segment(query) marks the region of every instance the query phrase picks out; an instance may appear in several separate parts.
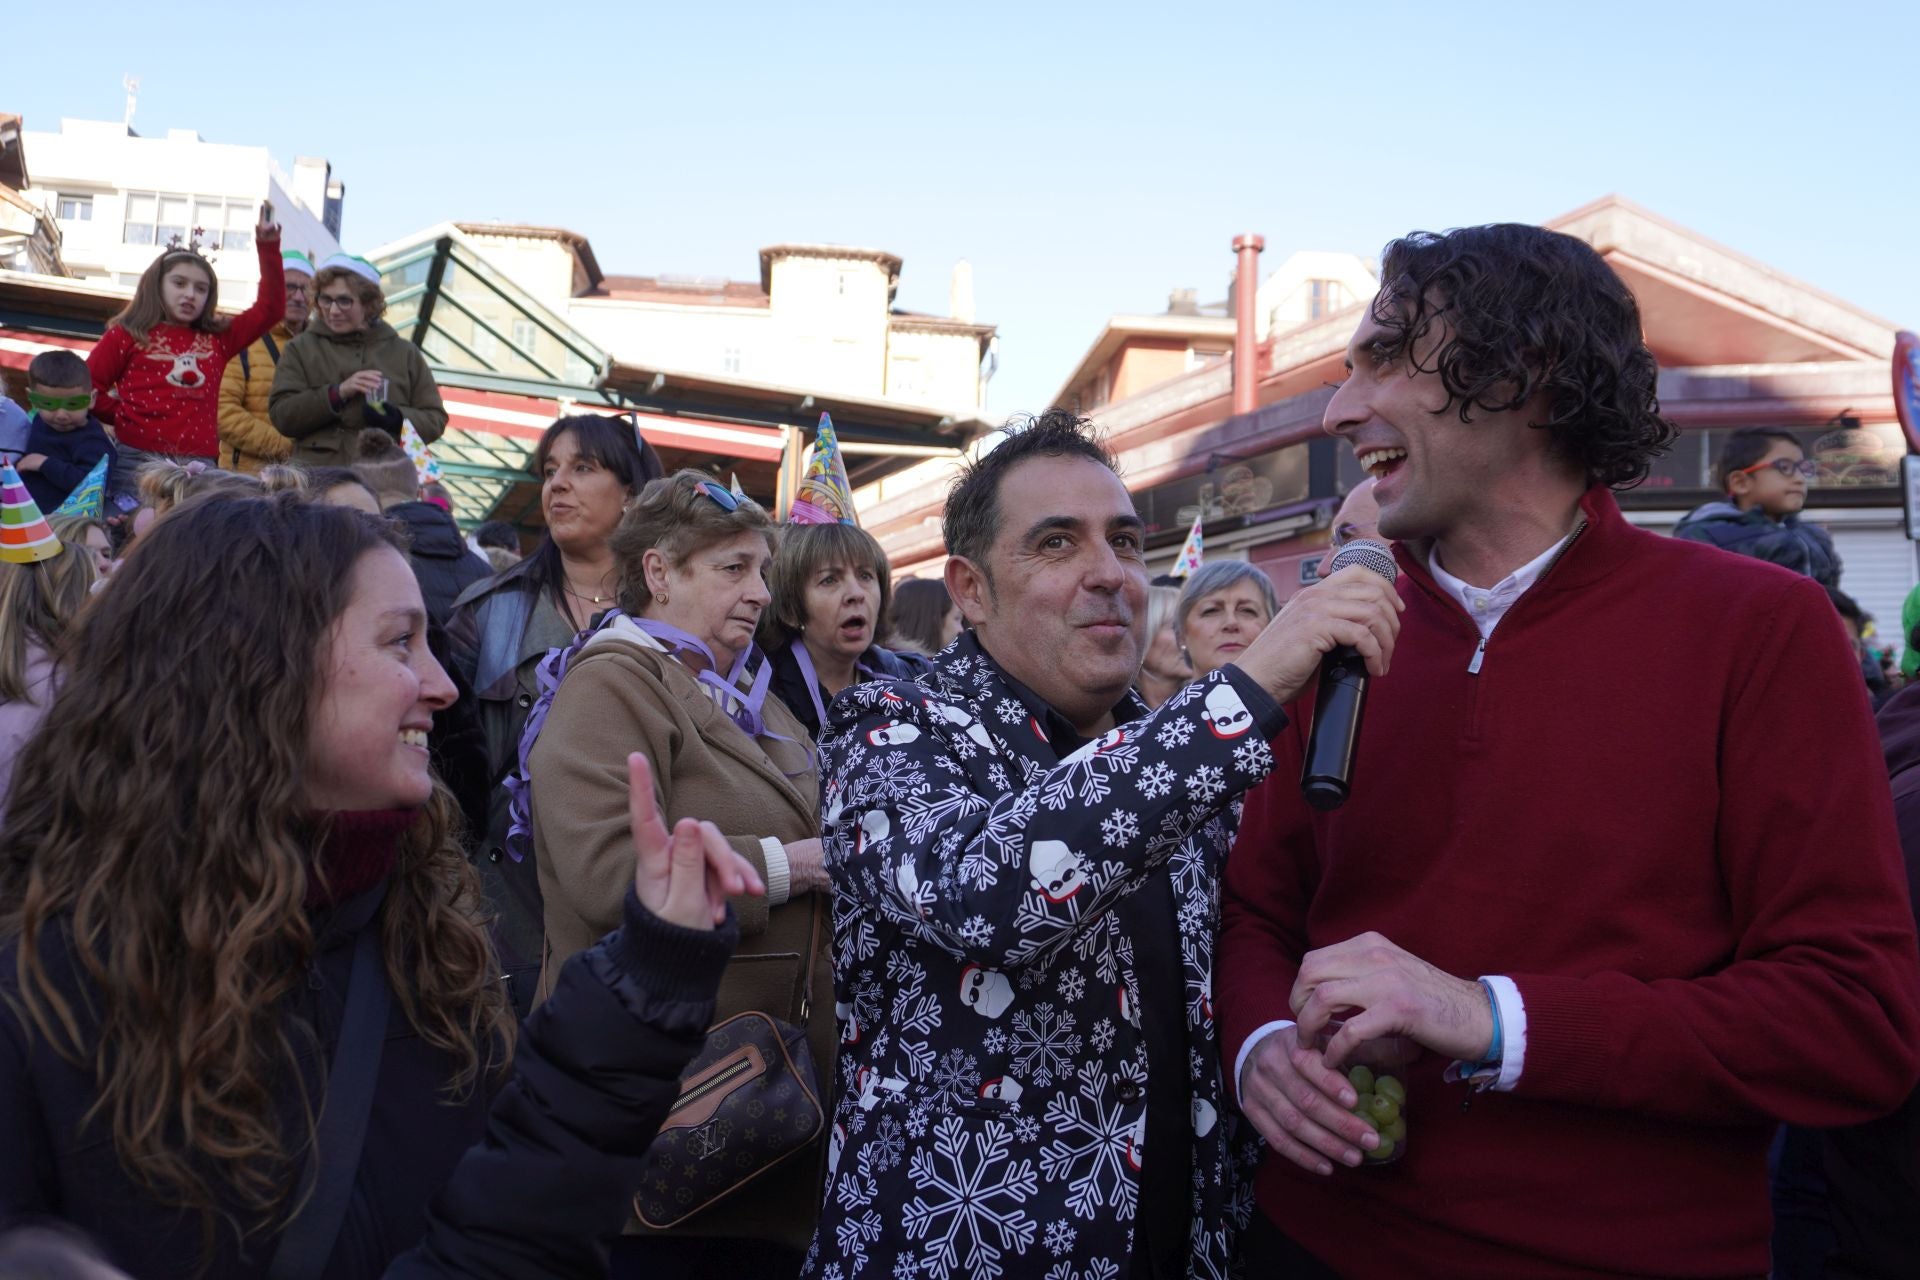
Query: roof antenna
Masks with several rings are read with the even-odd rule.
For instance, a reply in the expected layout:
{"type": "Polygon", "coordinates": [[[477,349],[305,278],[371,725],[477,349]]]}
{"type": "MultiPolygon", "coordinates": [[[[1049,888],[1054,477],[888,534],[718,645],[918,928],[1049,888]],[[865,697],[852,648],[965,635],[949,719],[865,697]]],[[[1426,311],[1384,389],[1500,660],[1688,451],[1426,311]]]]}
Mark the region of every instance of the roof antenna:
{"type": "Polygon", "coordinates": [[[123,74],[123,86],[126,94],[123,125],[132,134],[140,81],[139,75],[123,74]]]}

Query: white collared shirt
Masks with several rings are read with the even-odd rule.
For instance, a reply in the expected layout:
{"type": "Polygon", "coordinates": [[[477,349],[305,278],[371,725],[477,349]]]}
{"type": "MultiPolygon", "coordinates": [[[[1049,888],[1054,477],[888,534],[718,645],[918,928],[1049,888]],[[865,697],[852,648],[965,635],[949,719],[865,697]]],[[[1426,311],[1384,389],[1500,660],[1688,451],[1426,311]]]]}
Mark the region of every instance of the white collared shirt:
{"type": "Polygon", "coordinates": [[[1447,572],[1439,561],[1437,550],[1429,556],[1428,568],[1437,585],[1458,601],[1474,622],[1483,639],[1490,637],[1498,622],[1571,541],[1571,532],[1534,559],[1516,569],[1491,588],[1475,587],[1447,572]]]}

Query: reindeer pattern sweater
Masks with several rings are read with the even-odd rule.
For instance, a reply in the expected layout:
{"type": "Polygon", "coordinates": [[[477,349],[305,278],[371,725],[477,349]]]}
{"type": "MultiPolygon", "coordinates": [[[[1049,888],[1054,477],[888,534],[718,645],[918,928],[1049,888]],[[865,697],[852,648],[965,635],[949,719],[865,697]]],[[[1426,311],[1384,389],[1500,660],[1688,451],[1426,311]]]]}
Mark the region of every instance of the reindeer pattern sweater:
{"type": "Polygon", "coordinates": [[[276,238],[256,240],[261,281],[253,304],[222,331],[214,333],[165,321],[154,326],[142,344],[122,324],[112,324],[87,359],[96,392],[96,414],[113,426],[118,441],[130,447],[151,452],[215,460],[219,451],[217,416],[219,386],[226,364],[285,316],[285,296],[280,241],[276,238]]]}

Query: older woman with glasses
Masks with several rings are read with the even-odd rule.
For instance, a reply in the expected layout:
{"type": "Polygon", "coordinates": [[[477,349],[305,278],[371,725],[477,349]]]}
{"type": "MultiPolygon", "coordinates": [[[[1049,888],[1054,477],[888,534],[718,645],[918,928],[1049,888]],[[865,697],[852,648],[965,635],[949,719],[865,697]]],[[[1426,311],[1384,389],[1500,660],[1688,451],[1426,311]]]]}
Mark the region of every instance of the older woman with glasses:
{"type": "Polygon", "coordinates": [[[354,462],[354,444],[361,430],[378,427],[398,439],[404,423],[410,423],[423,440],[430,443],[442,435],[448,416],[423,354],[381,318],[386,305],[377,269],[364,259],[337,253],[325,261],[314,276],[315,318],[288,346],[275,371],[269,411],[275,429],[294,441],[292,460],[302,465],[346,465],[354,462]]]}
{"type": "MultiPolygon", "coordinates": [[[[544,1001],[562,963],[618,924],[633,862],[626,757],[637,750],[649,759],[658,811],[670,827],[683,816],[712,821],[766,883],[765,898],[735,898],[742,943],[721,984],[716,1019],[754,1011],[805,1029],[818,1076],[810,1086],[827,1111],[837,1041],[832,994],[830,897],[819,837],[819,776],[806,729],[771,690],[772,666],[752,641],[770,598],[767,579],[777,532],[764,510],[696,471],[683,471],[646,486],[611,539],[619,576],[619,606],[546,665],[544,681],[557,683],[548,705],[532,709],[522,750],[526,801],[515,801],[514,832],[529,827],[545,910],[546,963],[539,994],[544,1001]]],[[[660,1233],[626,1237],[615,1250],[613,1274],[791,1276],[797,1274],[822,1201],[823,1151],[819,1136],[736,1191],[660,1233]]],[[[755,1159],[754,1140],[745,1139],[740,1153],[755,1159]]]]}

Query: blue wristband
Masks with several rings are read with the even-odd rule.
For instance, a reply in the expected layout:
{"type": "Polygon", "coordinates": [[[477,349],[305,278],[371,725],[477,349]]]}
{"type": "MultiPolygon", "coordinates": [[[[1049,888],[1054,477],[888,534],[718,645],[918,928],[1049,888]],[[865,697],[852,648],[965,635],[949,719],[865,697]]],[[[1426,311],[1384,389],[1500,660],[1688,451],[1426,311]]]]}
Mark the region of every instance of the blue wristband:
{"type": "Polygon", "coordinates": [[[1503,1030],[1499,1002],[1492,986],[1484,977],[1478,981],[1487,994],[1493,1019],[1493,1035],[1487,1055],[1479,1066],[1488,1066],[1501,1063],[1503,1059],[1503,1030]]]}

